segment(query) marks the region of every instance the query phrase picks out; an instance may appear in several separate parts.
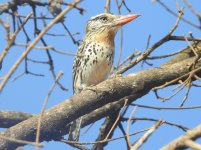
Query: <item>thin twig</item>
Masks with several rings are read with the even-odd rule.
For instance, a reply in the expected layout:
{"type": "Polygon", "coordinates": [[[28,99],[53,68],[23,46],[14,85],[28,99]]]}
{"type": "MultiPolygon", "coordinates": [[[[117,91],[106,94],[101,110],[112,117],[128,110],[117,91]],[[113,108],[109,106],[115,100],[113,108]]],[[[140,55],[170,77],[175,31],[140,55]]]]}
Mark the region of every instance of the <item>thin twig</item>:
{"type": "Polygon", "coordinates": [[[11,68],[9,71],[4,77],[0,85],[0,91],[1,93],[4,87],[8,81],[8,80],[15,71],[19,65],[24,59],[29,52],[31,51],[35,44],[37,44],[37,43],[43,36],[54,24],[58,22],[61,17],[62,17],[73,8],[74,8],[74,6],[82,1],[83,0],[75,0],[72,4],[72,5],[63,10],[60,14],[51,21],[39,34],[27,48],[22,54],[20,57],[11,68]]]}
{"type": "Polygon", "coordinates": [[[33,146],[44,147],[44,145],[42,144],[37,144],[34,142],[27,141],[23,140],[14,139],[9,137],[6,137],[2,135],[0,135],[0,139],[2,139],[14,142],[22,144],[28,144],[33,146]]]}
{"type": "Polygon", "coordinates": [[[110,0],[106,0],[106,5],[105,3],[104,11],[105,13],[109,13],[110,11],[110,0]]]}
{"type": "Polygon", "coordinates": [[[125,108],[126,104],[127,106],[128,100],[129,99],[125,99],[125,101],[124,105],[117,118],[112,127],[105,138],[105,140],[107,140],[111,133],[114,128],[119,120],[121,116],[121,112],[123,112],[125,108]]]}
{"type": "Polygon", "coordinates": [[[192,81],[191,78],[188,84],[188,87],[185,95],[180,105],[180,107],[183,107],[184,104],[188,98],[189,93],[191,88],[191,83],[192,81]]]}
{"type": "MultiPolygon", "coordinates": [[[[123,29],[121,26],[120,33],[120,48],[118,58],[117,67],[117,71],[118,69],[120,64],[121,58],[123,47],[123,29]]],[[[116,6],[118,10],[118,14],[120,15],[121,14],[120,5],[118,4],[118,0],[116,0],[116,6]]]]}
{"type": "MultiPolygon", "coordinates": [[[[130,127],[131,121],[131,119],[134,113],[138,107],[136,106],[135,106],[130,114],[129,121],[128,119],[127,127],[126,131],[127,135],[129,134],[130,127]]],[[[129,136],[127,136],[126,136],[128,143],[129,148],[130,150],[132,146],[130,141],[129,136]]]]}
{"type": "MultiPolygon", "coordinates": [[[[136,51],[135,51],[131,54],[124,60],[119,64],[119,68],[125,64],[129,61],[132,61],[134,57],[136,57],[142,54],[140,53],[142,52],[136,51]]],[[[115,69],[117,70],[117,66],[115,69]]]]}
{"type": "Polygon", "coordinates": [[[131,150],[138,150],[142,145],[142,144],[146,142],[147,140],[151,135],[152,133],[153,135],[153,133],[163,122],[163,120],[160,120],[156,122],[149,130],[145,132],[143,136],[131,147],[131,150]]]}
{"type": "MultiPolygon", "coordinates": [[[[37,128],[36,137],[36,141],[34,141],[38,144],[40,140],[40,129],[42,121],[43,113],[44,115],[45,110],[48,100],[54,89],[56,85],[56,83],[60,78],[63,74],[64,73],[60,71],[57,76],[55,80],[56,80],[51,87],[44,101],[43,105],[41,109],[40,115],[38,119],[37,128]]],[[[36,146],[35,149],[38,150],[38,146],[36,146]]]]}
{"type": "MultiPolygon", "coordinates": [[[[55,47],[48,45],[50,46],[35,46],[32,48],[39,50],[49,50],[49,49],[57,53],[69,56],[79,56],[77,57],[81,56],[74,53],[68,52],[66,52],[62,50],[56,49],[55,47]]],[[[25,47],[30,45],[30,44],[16,43],[15,44],[16,46],[20,46],[25,47]]]]}
{"type": "Polygon", "coordinates": [[[126,135],[125,135],[118,137],[110,139],[105,140],[107,139],[105,139],[100,141],[92,142],[78,142],[74,141],[62,140],[61,141],[66,143],[70,143],[84,145],[89,145],[93,144],[102,143],[113,141],[124,138],[127,136],[131,136],[144,132],[149,130],[150,128],[142,130],[126,135]]]}
{"type": "MultiPolygon", "coordinates": [[[[171,14],[174,16],[177,16],[177,14],[173,11],[166,5],[162,2],[160,1],[162,0],[156,0],[164,9],[165,7],[165,11],[166,10],[171,14]]],[[[201,27],[201,26],[199,26],[186,19],[182,17],[181,16],[181,20],[194,27],[200,29],[201,27]]]]}
{"type": "MultiPolygon", "coordinates": [[[[185,126],[173,123],[168,121],[164,121],[164,125],[165,124],[177,127],[184,131],[186,131],[190,128],[185,127],[185,126]]],[[[131,120],[136,121],[140,120],[143,121],[159,121],[159,119],[147,118],[143,117],[145,118],[134,117],[136,118],[131,118],[131,120]]],[[[125,121],[129,120],[129,118],[123,118],[120,120],[125,121]]]]}
{"type": "Polygon", "coordinates": [[[5,48],[1,54],[0,57],[0,62],[2,62],[4,57],[6,56],[9,50],[16,38],[18,34],[23,27],[27,22],[29,19],[33,14],[33,12],[31,12],[31,14],[30,12],[19,27],[8,40],[8,42],[5,48]]]}
{"type": "Polygon", "coordinates": [[[165,83],[166,84],[164,84],[160,86],[155,87],[152,89],[153,91],[159,89],[163,88],[178,81],[188,76],[193,72],[195,73],[201,70],[201,67],[200,67],[196,69],[191,71],[192,72],[189,72],[175,79],[165,83]]]}
{"type": "Polygon", "coordinates": [[[197,16],[197,17],[201,19],[201,14],[195,10],[187,0],[183,0],[191,12],[197,16]]]}
{"type": "Polygon", "coordinates": [[[128,104],[132,106],[137,106],[143,108],[153,109],[158,110],[183,110],[196,109],[200,109],[201,107],[201,106],[196,106],[182,107],[163,107],[151,106],[136,104],[128,104]]]}
{"type": "Polygon", "coordinates": [[[154,92],[156,96],[157,99],[162,99],[160,100],[165,101],[169,100],[175,96],[184,89],[186,85],[185,84],[181,84],[183,85],[177,87],[176,90],[173,94],[166,98],[159,96],[157,90],[154,90],[154,92]]]}
{"type": "MultiPolygon", "coordinates": [[[[170,36],[170,40],[184,41],[186,41],[184,37],[185,36],[172,36],[174,35],[170,36]]],[[[190,37],[186,37],[188,41],[201,41],[201,38],[190,37]]]]}
{"type": "Polygon", "coordinates": [[[153,45],[153,46],[148,49],[140,56],[134,60],[126,66],[121,69],[120,70],[115,73],[117,74],[121,74],[123,73],[134,66],[135,65],[140,62],[148,56],[152,52],[158,47],[164,43],[170,40],[169,39],[169,38],[178,26],[180,20],[183,13],[183,8],[180,9],[182,10],[179,10],[178,18],[177,18],[176,22],[170,30],[169,33],[160,40],[153,45]]]}
{"type": "MultiPolygon", "coordinates": [[[[123,126],[121,122],[120,121],[118,125],[119,127],[119,128],[122,132],[125,136],[126,134],[126,133],[123,126]]],[[[129,150],[129,144],[127,136],[123,139],[125,139],[127,146],[127,150],[129,150]]]]}

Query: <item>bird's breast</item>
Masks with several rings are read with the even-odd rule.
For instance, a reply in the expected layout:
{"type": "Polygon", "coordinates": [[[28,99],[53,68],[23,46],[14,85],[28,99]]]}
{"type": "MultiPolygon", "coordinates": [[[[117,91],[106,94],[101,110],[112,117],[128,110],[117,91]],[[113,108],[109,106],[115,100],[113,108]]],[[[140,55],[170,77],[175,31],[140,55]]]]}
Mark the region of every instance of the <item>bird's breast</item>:
{"type": "Polygon", "coordinates": [[[95,42],[91,42],[87,47],[85,53],[85,59],[89,61],[86,64],[86,71],[87,69],[84,79],[85,77],[85,83],[88,87],[88,85],[93,85],[97,84],[101,82],[107,78],[111,70],[111,68],[113,64],[114,54],[114,48],[113,46],[102,43],[95,42]]]}

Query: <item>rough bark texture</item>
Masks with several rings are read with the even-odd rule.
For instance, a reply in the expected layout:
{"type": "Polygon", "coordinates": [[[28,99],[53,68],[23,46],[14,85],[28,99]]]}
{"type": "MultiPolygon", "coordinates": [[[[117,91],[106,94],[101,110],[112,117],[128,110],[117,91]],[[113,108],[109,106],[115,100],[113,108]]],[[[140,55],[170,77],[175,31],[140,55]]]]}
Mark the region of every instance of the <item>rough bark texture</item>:
{"type": "Polygon", "coordinates": [[[23,121],[31,117],[32,117],[32,115],[27,113],[18,112],[14,111],[0,111],[0,128],[7,128],[17,124],[18,123],[23,121]]]}
{"type": "MultiPolygon", "coordinates": [[[[49,141],[57,138],[67,133],[63,130],[67,124],[81,116],[86,114],[109,103],[114,102],[119,100],[123,101],[123,99],[128,97],[134,100],[144,95],[150,91],[154,87],[161,85],[165,83],[181,76],[189,72],[189,67],[193,62],[194,58],[170,65],[166,65],[162,67],[150,69],[127,75],[123,77],[118,77],[107,80],[89,89],[84,90],[80,93],[69,98],[65,100],[61,103],[46,111],[42,119],[41,129],[40,136],[40,141],[49,141]]],[[[36,128],[38,119],[38,115],[36,115],[6,130],[2,135],[7,137],[19,139],[24,140],[35,141],[36,128]]],[[[0,139],[0,149],[14,149],[22,145],[13,142],[0,139]]],[[[201,63],[199,62],[196,67],[200,67],[201,63]]]]}

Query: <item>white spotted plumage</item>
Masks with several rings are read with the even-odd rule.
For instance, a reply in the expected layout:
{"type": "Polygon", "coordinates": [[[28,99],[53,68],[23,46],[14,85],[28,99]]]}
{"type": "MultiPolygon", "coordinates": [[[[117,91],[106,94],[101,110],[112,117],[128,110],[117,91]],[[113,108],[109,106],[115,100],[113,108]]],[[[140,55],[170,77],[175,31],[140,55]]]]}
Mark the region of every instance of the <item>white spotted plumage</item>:
{"type": "Polygon", "coordinates": [[[73,71],[73,88],[75,93],[79,92],[84,88],[91,85],[95,85],[99,83],[107,78],[110,72],[113,63],[114,53],[114,48],[109,46],[107,46],[102,43],[97,42],[87,41],[87,43],[84,43],[84,47],[82,44],[79,48],[84,48],[77,53],[82,56],[80,57],[76,57],[74,62],[73,71]]]}

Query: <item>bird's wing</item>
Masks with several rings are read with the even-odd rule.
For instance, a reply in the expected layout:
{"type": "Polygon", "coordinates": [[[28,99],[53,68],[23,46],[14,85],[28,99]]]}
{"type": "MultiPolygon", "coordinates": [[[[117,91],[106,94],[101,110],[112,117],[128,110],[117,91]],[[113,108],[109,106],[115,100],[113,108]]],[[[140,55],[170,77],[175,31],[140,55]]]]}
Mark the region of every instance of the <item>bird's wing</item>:
{"type": "Polygon", "coordinates": [[[72,76],[73,78],[73,93],[75,93],[75,85],[74,87],[75,83],[75,80],[76,76],[79,71],[79,66],[80,68],[82,58],[84,54],[85,42],[84,42],[78,47],[77,55],[74,59],[73,68],[72,76]]]}

